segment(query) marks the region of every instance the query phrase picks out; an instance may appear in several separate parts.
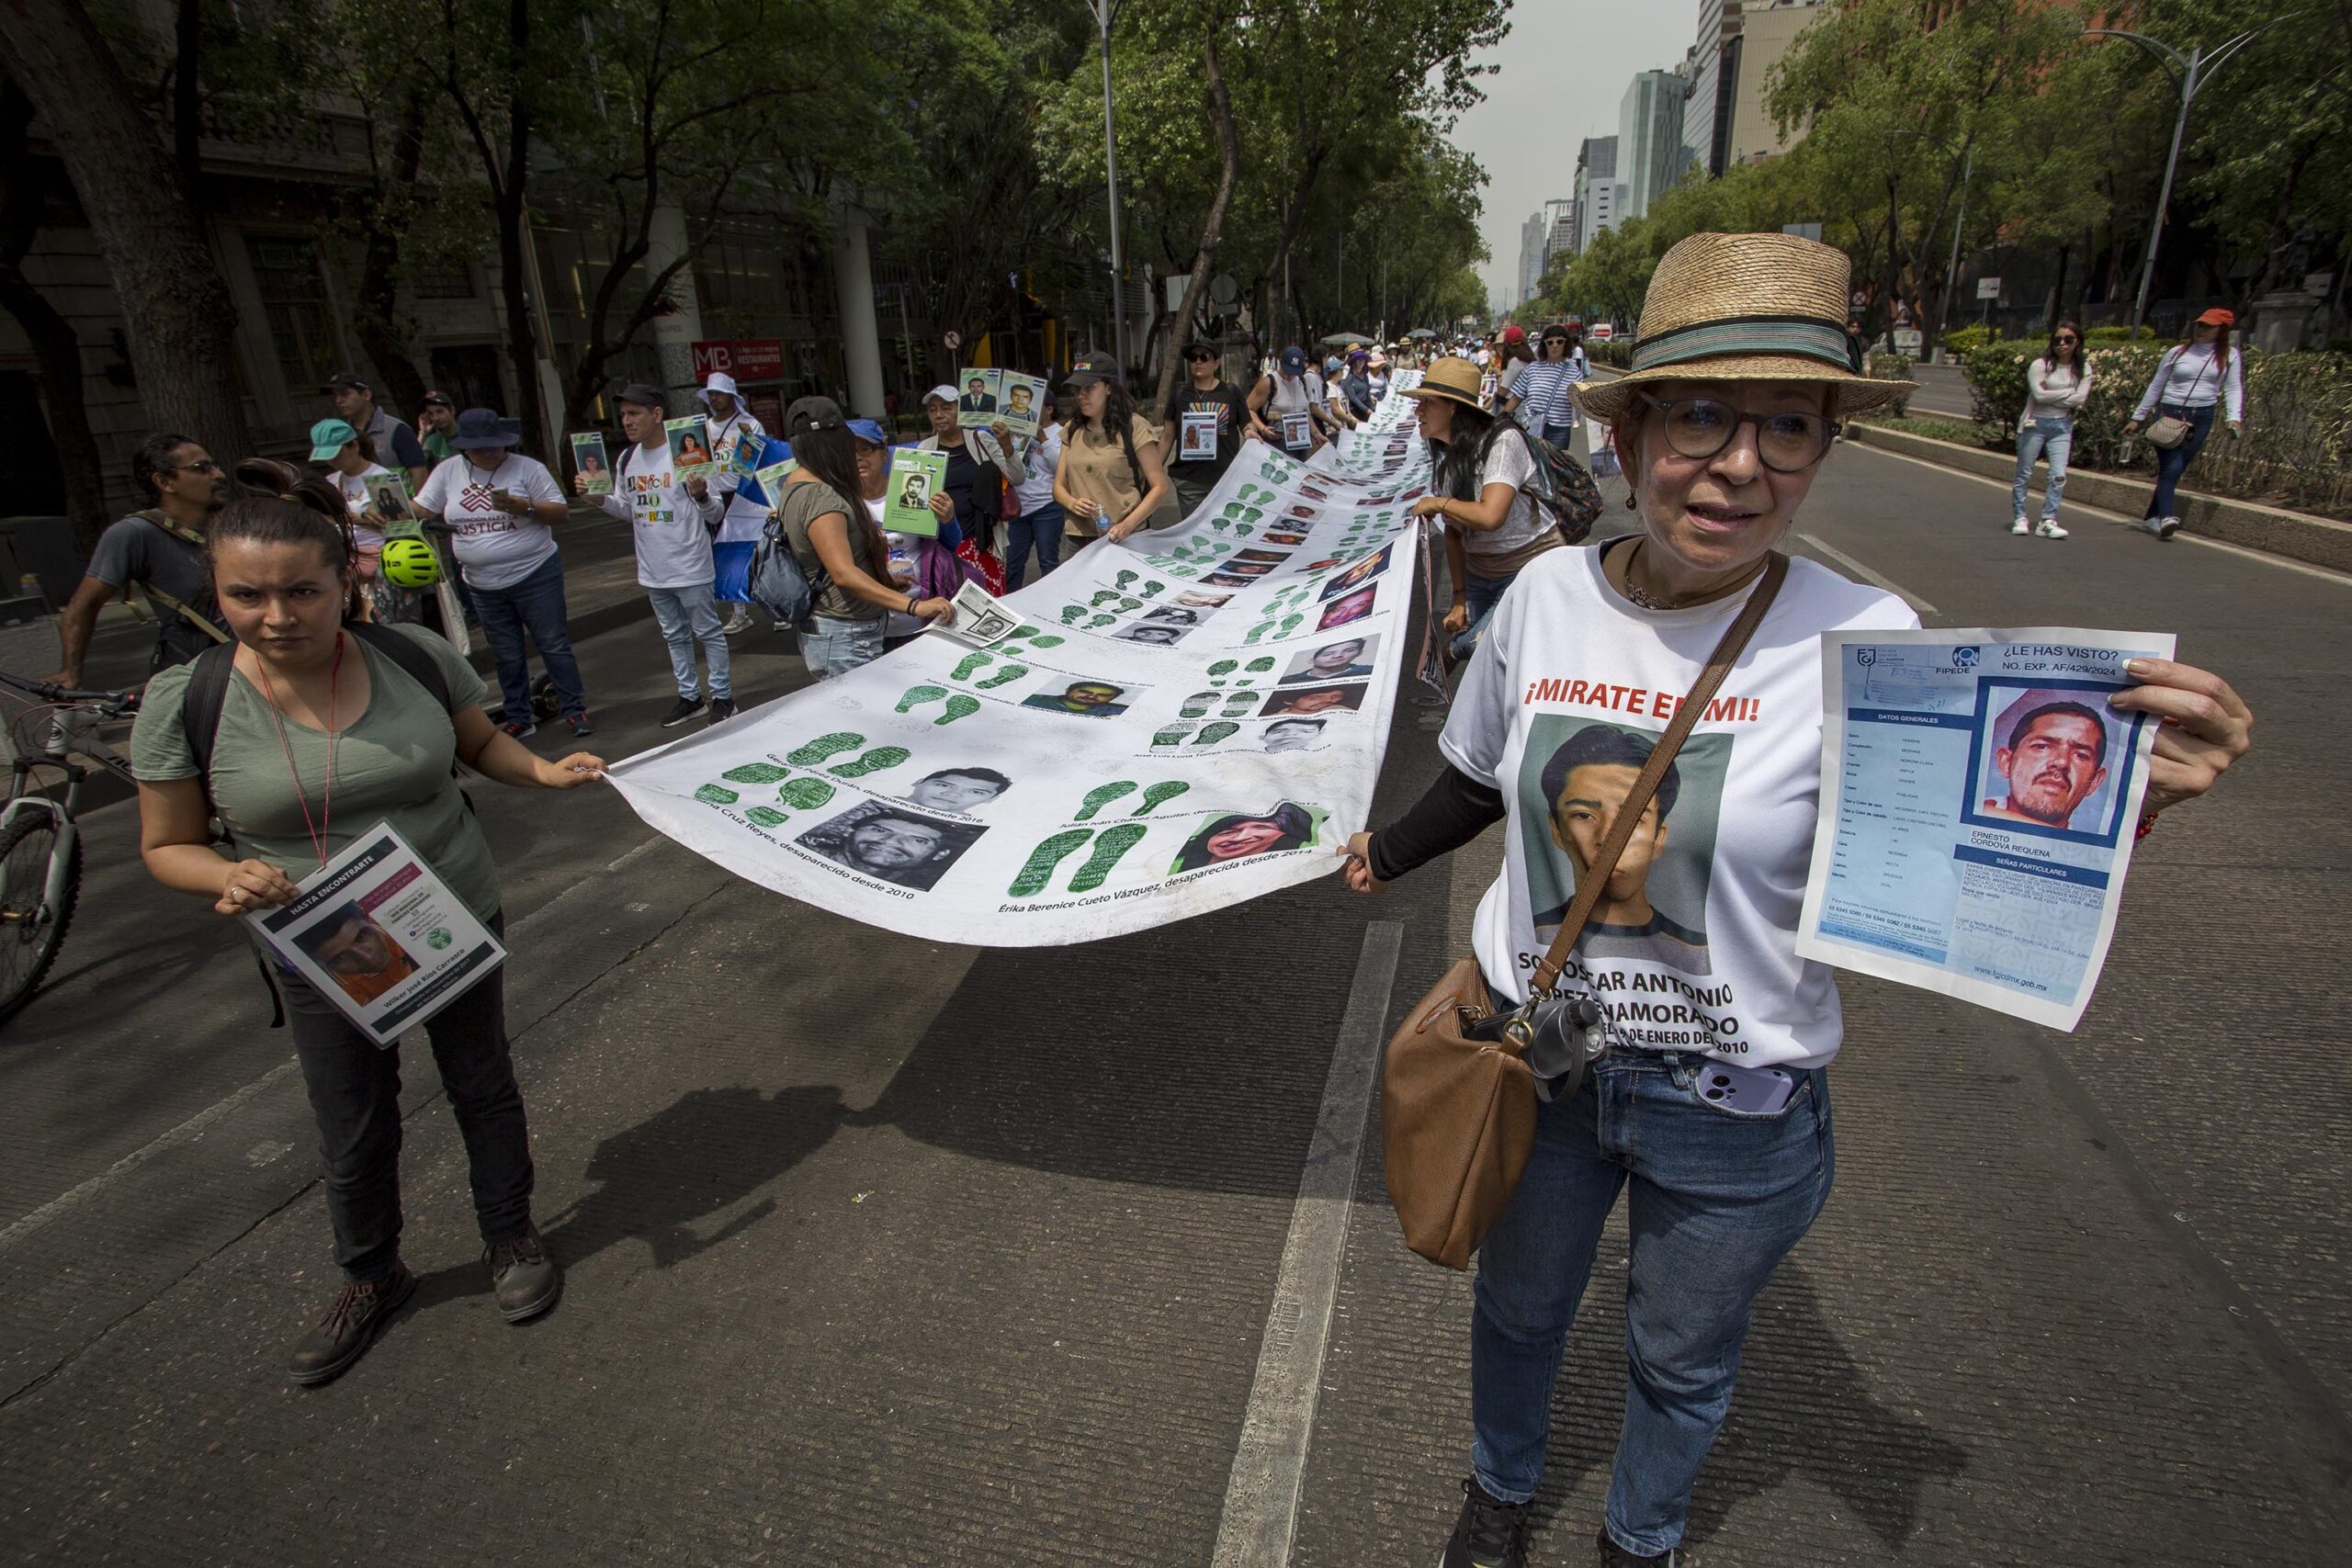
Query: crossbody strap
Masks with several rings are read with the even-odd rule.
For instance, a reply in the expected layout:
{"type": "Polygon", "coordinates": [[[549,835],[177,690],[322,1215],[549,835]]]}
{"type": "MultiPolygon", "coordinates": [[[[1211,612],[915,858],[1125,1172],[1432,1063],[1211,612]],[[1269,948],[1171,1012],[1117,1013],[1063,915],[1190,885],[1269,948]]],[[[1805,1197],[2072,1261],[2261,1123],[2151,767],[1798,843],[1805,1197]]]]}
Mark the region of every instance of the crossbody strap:
{"type": "Polygon", "coordinates": [[[1787,573],[1788,558],[1777,551],[1769,554],[1765,569],[1745,605],[1717,645],[1705,666],[1651,751],[1587,873],[1579,878],[1576,895],[1547,953],[1534,973],[1530,996],[1552,989],[1599,901],[1617,863],[1668,770],[1775,600],[1787,573]]]}

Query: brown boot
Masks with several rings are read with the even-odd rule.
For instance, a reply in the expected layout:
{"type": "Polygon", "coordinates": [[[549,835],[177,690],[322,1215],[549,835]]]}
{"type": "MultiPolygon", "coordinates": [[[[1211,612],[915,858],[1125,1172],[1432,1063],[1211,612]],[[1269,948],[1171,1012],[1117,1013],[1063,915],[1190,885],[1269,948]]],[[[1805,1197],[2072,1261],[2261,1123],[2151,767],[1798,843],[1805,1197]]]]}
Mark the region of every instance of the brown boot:
{"type": "Polygon", "coordinates": [[[287,1371],[292,1382],[304,1387],[325,1383],[339,1376],[365,1354],[393,1314],[412,1295],[418,1281],[405,1267],[396,1265],[394,1273],[369,1283],[345,1283],[329,1313],[295,1346],[287,1371]]]}
{"type": "Polygon", "coordinates": [[[547,1253],[537,1227],[528,1225],[519,1235],[492,1245],[487,1254],[495,1303],[503,1319],[517,1324],[543,1314],[554,1306],[561,1292],[561,1272],[547,1253]]]}

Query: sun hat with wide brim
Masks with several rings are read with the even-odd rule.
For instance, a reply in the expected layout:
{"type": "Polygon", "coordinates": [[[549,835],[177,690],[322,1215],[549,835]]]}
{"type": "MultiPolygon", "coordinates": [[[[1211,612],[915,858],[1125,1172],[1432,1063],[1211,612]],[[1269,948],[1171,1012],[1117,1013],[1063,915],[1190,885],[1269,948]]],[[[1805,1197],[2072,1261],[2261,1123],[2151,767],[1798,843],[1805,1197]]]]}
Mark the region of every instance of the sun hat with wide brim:
{"type": "Polygon", "coordinates": [[[1475,363],[1465,358],[1447,356],[1436,359],[1424,370],[1421,381],[1417,386],[1403,389],[1402,396],[1416,400],[1444,400],[1483,412],[1489,412],[1480,399],[1483,374],[1475,363]]]}
{"type": "Polygon", "coordinates": [[[1783,233],[1699,233],[1679,242],[1660,259],[1645,293],[1628,374],[1604,382],[1588,381],[1574,388],[1575,401],[1588,414],[1605,423],[1620,418],[1645,387],[1666,381],[1784,382],[1829,386],[1837,389],[1836,414],[1842,416],[1876,408],[1917,389],[1915,382],[1871,378],[1864,374],[1861,346],[1848,333],[1849,263],[1842,250],[1783,233]]]}

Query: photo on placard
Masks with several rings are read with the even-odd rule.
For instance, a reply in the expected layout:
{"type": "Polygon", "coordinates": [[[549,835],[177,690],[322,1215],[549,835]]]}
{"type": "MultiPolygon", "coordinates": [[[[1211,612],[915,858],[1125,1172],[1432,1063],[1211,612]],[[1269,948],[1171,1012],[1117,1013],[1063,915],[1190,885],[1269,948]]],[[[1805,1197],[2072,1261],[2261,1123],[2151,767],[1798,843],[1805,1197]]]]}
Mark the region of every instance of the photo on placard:
{"type": "Polygon", "coordinates": [[[1269,718],[1293,715],[1310,716],[1326,713],[1360,711],[1369,691],[1369,682],[1358,682],[1346,683],[1287,686],[1270,694],[1259,716],[1269,718]]]}
{"type": "Polygon", "coordinates": [[[1306,716],[1286,716],[1265,724],[1261,734],[1261,746],[1265,752],[1273,753],[1306,750],[1322,743],[1328,720],[1322,717],[1306,716]]]}
{"type": "Polygon", "coordinates": [[[801,834],[794,842],[860,875],[920,891],[928,891],[988,829],[978,825],[948,821],[890,801],[867,801],[801,834]]]}
{"type": "Polygon", "coordinates": [[[1292,553],[1287,550],[1257,548],[1248,548],[1237,552],[1231,560],[1238,562],[1277,564],[1288,559],[1292,553]]]}
{"type": "Polygon", "coordinates": [[[356,1005],[368,1006],[418,972],[418,965],[386,928],[376,921],[356,898],[334,914],[311,923],[293,939],[295,945],[331,976],[356,1005]]]}
{"type": "Polygon", "coordinates": [[[601,433],[571,434],[570,440],[575,471],[585,479],[585,494],[605,495],[612,492],[613,481],[607,459],[605,439],[601,433]]]}
{"type": "Polygon", "coordinates": [[[366,481],[369,507],[388,524],[413,523],[415,513],[404,478],[398,474],[389,473],[368,477],[366,481]]]}
{"type": "Polygon", "coordinates": [[[1097,718],[1113,716],[1126,712],[1129,689],[1117,683],[1097,680],[1083,680],[1067,683],[1059,692],[1049,690],[1036,692],[1024,699],[1022,707],[1097,718]]]}
{"type": "Polygon", "coordinates": [[[1188,588],[1178,594],[1174,602],[1177,605],[1207,609],[1216,609],[1228,604],[1235,595],[1228,593],[1211,592],[1202,589],[1188,588]]]}
{"type": "Polygon", "coordinates": [[[1272,545],[1300,546],[1307,541],[1307,534],[1270,531],[1260,536],[1263,542],[1272,545]]]}
{"type": "Polygon", "coordinates": [[[1161,622],[1141,621],[1111,635],[1114,640],[1124,640],[1148,647],[1173,647],[1191,633],[1193,627],[1161,622]]]}
{"type": "MultiPolygon", "coordinates": [[[[1712,974],[1705,915],[1724,786],[1735,739],[1728,732],[1690,736],[1677,754],[1620,856],[1576,951],[1584,958],[1647,959],[1693,976],[1712,974]]],[[[1531,716],[1516,783],[1528,897],[1539,941],[1549,943],[1657,741],[1658,734],[1610,721],[1545,712],[1531,716]]]]}
{"type": "Polygon", "coordinates": [[[1003,372],[1000,369],[967,367],[958,373],[957,425],[967,428],[984,428],[997,422],[1001,417],[1003,372]]]}
{"type": "Polygon", "coordinates": [[[1396,547],[1393,543],[1363,558],[1333,576],[1319,591],[1318,598],[1327,600],[1353,589],[1384,571],[1389,563],[1396,547]]]}
{"type": "Polygon", "coordinates": [[[1217,571],[1210,573],[1203,579],[1204,582],[1222,587],[1244,587],[1255,585],[1259,579],[1255,575],[1235,571],[1217,571]]]}
{"type": "Polygon", "coordinates": [[[2030,835],[2105,846],[2116,843],[2142,716],[2128,716],[2107,707],[2108,696],[2129,683],[1985,679],[1978,684],[1979,711],[1968,773],[1975,787],[1962,807],[1962,820],[2030,835]]]}
{"type": "Polygon", "coordinates": [[[1038,433],[1047,393],[1047,382],[1038,378],[1006,370],[1002,376],[1002,399],[1001,418],[1015,435],[1026,440],[1038,433]]]}
{"type": "Polygon", "coordinates": [[[1329,630],[1361,619],[1372,613],[1377,594],[1377,588],[1366,587],[1348,593],[1333,601],[1326,607],[1317,623],[1317,630],[1329,630]]]}
{"type": "MultiPolygon", "coordinates": [[[[1275,570],[1276,562],[1254,561],[1237,556],[1218,564],[1216,571],[1249,579],[1261,577],[1275,570]]],[[[1213,577],[1207,581],[1216,581],[1216,578],[1213,577]]]]}
{"type": "Polygon", "coordinates": [[[912,805],[944,813],[968,815],[975,809],[999,797],[1011,788],[1012,781],[999,770],[984,766],[960,765],[938,768],[916,780],[907,790],[903,799],[912,805]]]}
{"type": "Polygon", "coordinates": [[[665,421],[665,434],[670,451],[673,476],[679,482],[696,478],[708,478],[715,469],[716,462],[709,446],[705,422],[700,415],[665,421]]]}
{"type": "Polygon", "coordinates": [[[1139,619],[1146,623],[1160,623],[1187,627],[1197,626],[1214,613],[1214,609],[1194,607],[1180,604],[1156,607],[1145,613],[1139,619]]]}
{"type": "Polygon", "coordinates": [[[1287,510],[1285,515],[1310,524],[1319,519],[1321,515],[1321,510],[1315,506],[1304,504],[1295,504],[1287,510]]]}
{"type": "Polygon", "coordinates": [[[1379,639],[1377,634],[1340,638],[1296,655],[1278,683],[1283,685],[1304,684],[1367,678],[1374,672],[1374,660],[1379,639]]]}
{"type": "Polygon", "coordinates": [[[1262,814],[1228,814],[1212,819],[1185,841],[1170,869],[1171,875],[1261,855],[1315,847],[1326,813],[1323,808],[1283,801],[1262,814]]]}
{"type": "Polygon", "coordinates": [[[886,530],[935,538],[938,531],[938,518],[931,508],[931,499],[944,490],[947,454],[940,452],[925,452],[908,447],[893,448],[885,488],[885,513],[880,525],[886,530]]]}
{"type": "Polygon", "coordinates": [[[1184,461],[1214,461],[1217,454],[1218,437],[1218,415],[1216,411],[1181,411],[1179,431],[1179,459],[1184,461]]]}

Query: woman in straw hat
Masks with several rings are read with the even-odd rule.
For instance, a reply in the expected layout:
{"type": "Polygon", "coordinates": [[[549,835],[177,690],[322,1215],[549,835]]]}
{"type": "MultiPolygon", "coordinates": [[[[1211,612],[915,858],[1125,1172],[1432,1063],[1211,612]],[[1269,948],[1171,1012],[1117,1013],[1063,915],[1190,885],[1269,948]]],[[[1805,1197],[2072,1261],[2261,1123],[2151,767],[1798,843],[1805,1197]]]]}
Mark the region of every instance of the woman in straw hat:
{"type": "Polygon", "coordinates": [[[1493,415],[1479,400],[1482,374],[1470,359],[1450,357],[1437,360],[1419,384],[1401,395],[1418,400],[1419,432],[1430,446],[1434,492],[1414,502],[1413,513],[1445,523],[1444,541],[1453,599],[1443,621],[1449,658],[1464,660],[1475,649],[1495,607],[1522,570],[1563,543],[1555,525],[1527,491],[1536,473],[1536,459],[1522,430],[1514,421],[1493,415]]]}
{"type": "MultiPolygon", "coordinates": [[[[1555,992],[1597,1006],[1609,1046],[1574,1092],[1542,1104],[1524,1178],[1479,1250],[1472,1338],[1473,1476],[1443,1564],[1513,1568],[1524,1562],[1523,1519],[1543,1472],[1555,1373],[1607,1214],[1630,1188],[1626,1411],[1598,1551],[1602,1563],[1678,1562],[1692,1483],[1729,1405],[1753,1300],[1826,1200],[1834,1166],[1826,1068],[1840,1043],[1841,1011],[1828,968],[1797,956],[1794,933],[1816,824],[1824,632],[1917,626],[1902,601],[1807,561],[1774,558],[1843,418],[1904,389],[1862,376],[1845,333],[1848,263],[1839,251],[1783,234],[1698,234],[1672,247],[1654,273],[1629,375],[1577,391],[1583,411],[1615,431],[1640,527],[1629,536],[1544,555],[1506,592],[1468,669],[1441,743],[1449,766],[1427,796],[1390,828],[1354,835],[1343,849],[1351,886],[1365,892],[1509,819],[1505,866],[1476,918],[1476,956],[1498,1007],[1516,1006],[1675,705],[1753,592],[1776,595],[1720,692],[1635,819],[1555,992]]],[[[2162,718],[2144,802],[2148,814],[2200,795],[2248,746],[2249,711],[2217,675],[2166,660],[2136,660],[2112,706],[2162,718]]]]}

